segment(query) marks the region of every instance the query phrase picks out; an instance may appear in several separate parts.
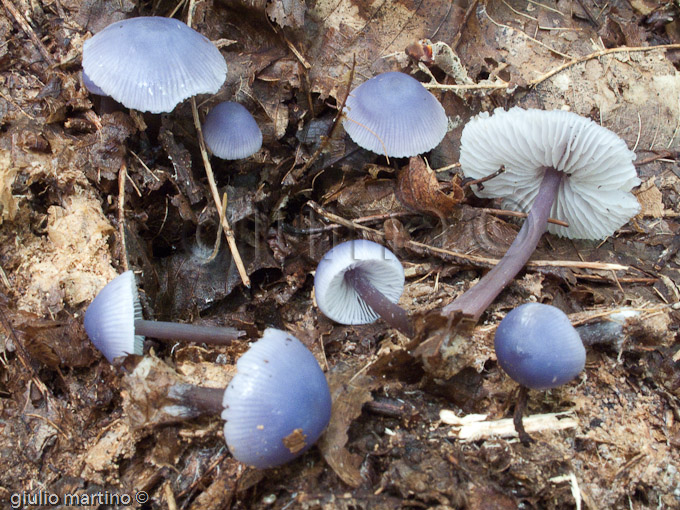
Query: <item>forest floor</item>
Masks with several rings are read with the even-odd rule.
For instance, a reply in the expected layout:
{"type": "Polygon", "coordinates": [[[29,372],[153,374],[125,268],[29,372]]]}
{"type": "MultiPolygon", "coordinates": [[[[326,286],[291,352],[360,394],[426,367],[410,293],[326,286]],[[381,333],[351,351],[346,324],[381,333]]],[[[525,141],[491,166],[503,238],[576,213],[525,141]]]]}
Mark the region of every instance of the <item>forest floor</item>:
{"type": "Polygon", "coordinates": [[[0,374],[0,499],[4,508],[56,508],[67,494],[78,495],[82,508],[122,508],[101,498],[128,495],[131,508],[216,509],[573,508],[680,508],[680,163],[680,7],[677,2],[631,1],[286,0],[149,2],[85,0],[2,0],[0,23],[0,374]],[[400,303],[412,314],[427,318],[470,286],[505,252],[522,221],[485,211],[500,204],[461,191],[457,164],[463,125],[478,112],[511,107],[569,109],[617,133],[637,155],[641,213],[604,241],[574,241],[545,234],[532,260],[553,262],[529,265],[488,309],[463,350],[434,365],[413,354],[412,343],[381,321],[366,326],[342,326],[323,317],[313,301],[313,272],[324,252],[340,241],[364,237],[389,245],[405,265],[406,287],[400,303]],[[217,415],[178,422],[159,410],[158,393],[167,379],[224,388],[246,343],[224,347],[145,343],[157,380],[131,377],[139,357],[113,368],[91,345],[81,323],[86,307],[102,287],[127,267],[136,271],[146,318],[235,326],[255,341],[268,326],[289,330],[311,349],[328,375],[334,402],[332,422],[320,444],[289,465],[261,472],[243,465],[229,455],[217,415]],[[82,42],[112,22],[137,15],[171,15],[186,20],[191,5],[193,26],[219,46],[229,65],[227,80],[216,96],[197,98],[201,117],[219,100],[239,100],[256,116],[265,140],[258,154],[237,163],[211,159],[220,192],[228,195],[227,213],[252,286],[246,289],[226,244],[209,260],[219,220],[206,179],[189,100],[168,114],[152,116],[121,108],[108,114],[81,84],[82,42]],[[498,367],[493,349],[494,329],[509,310],[528,300],[556,305],[577,324],[600,322],[623,307],[638,312],[618,345],[589,350],[585,370],[574,382],[550,391],[530,391],[526,416],[539,423],[530,446],[494,426],[512,417],[518,386],[498,367]],[[340,127],[323,145],[348,89],[383,71],[411,72],[442,101],[452,129],[426,160],[393,161],[356,149],[340,127]],[[437,84],[463,84],[457,91],[443,90],[437,84]]]}

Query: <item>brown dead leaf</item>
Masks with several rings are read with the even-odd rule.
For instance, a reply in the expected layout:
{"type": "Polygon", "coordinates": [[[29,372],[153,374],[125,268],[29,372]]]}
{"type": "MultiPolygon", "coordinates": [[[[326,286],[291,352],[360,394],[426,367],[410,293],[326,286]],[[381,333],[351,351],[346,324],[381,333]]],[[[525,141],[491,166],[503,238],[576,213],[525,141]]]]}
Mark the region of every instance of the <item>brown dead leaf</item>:
{"type": "Polygon", "coordinates": [[[351,487],[358,487],[363,482],[359,468],[361,461],[361,456],[349,452],[345,445],[348,440],[348,430],[353,420],[361,414],[363,404],[372,399],[371,391],[379,387],[381,383],[377,378],[363,373],[363,368],[348,364],[336,366],[329,375],[329,384],[333,401],[331,419],[327,429],[319,441],[318,445],[325,460],[342,480],[351,487]]]}
{"type": "Polygon", "coordinates": [[[378,214],[383,214],[403,210],[402,206],[396,198],[394,192],[393,180],[383,179],[376,180],[370,177],[366,176],[341,189],[329,196],[325,197],[324,205],[336,200],[338,213],[343,217],[354,218],[378,214]]]}
{"type": "Polygon", "coordinates": [[[266,12],[270,19],[283,28],[287,27],[298,28],[302,28],[304,24],[304,20],[306,8],[304,1],[300,0],[281,0],[274,2],[267,2],[266,12]]]}
{"type": "Polygon", "coordinates": [[[644,217],[661,218],[664,214],[663,198],[661,192],[652,181],[651,184],[647,186],[643,185],[640,190],[636,193],[636,197],[641,206],[641,210],[639,216],[644,217]]]}
{"type": "Polygon", "coordinates": [[[452,217],[457,209],[458,205],[463,198],[463,190],[459,187],[454,187],[452,197],[440,191],[439,183],[433,170],[419,157],[411,157],[408,166],[401,169],[397,177],[396,195],[403,205],[410,209],[444,219],[452,217]]]}

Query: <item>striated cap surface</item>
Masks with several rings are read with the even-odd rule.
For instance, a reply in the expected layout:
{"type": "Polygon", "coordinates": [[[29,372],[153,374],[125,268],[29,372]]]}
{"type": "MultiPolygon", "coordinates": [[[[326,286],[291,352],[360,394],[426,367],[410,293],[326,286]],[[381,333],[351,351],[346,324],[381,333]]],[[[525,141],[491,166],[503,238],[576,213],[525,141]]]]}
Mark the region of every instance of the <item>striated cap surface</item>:
{"type": "Polygon", "coordinates": [[[233,160],[246,158],[257,152],[262,147],[262,133],[254,118],[246,108],[237,102],[222,102],[215,106],[208,114],[203,125],[203,133],[206,144],[213,154],[221,159],[233,160]]]}
{"type": "Polygon", "coordinates": [[[550,224],[547,231],[567,238],[602,239],[612,234],[639,211],[640,205],[630,190],[641,183],[633,163],[635,155],[616,134],[588,119],[571,112],[559,110],[548,111],[515,107],[507,111],[496,109],[493,115],[483,112],[469,121],[462,132],[460,163],[465,176],[476,179],[490,175],[503,166],[506,171],[484,183],[482,190],[475,189],[476,195],[486,198],[503,198],[503,208],[528,212],[538,191],[544,173],[543,168],[549,166],[565,174],[550,213],[550,217],[569,222],[568,228],[550,224]]]}
{"type": "Polygon", "coordinates": [[[398,72],[387,72],[366,81],[353,90],[348,96],[344,110],[346,117],[343,121],[343,126],[354,142],[365,149],[392,157],[410,157],[429,151],[438,145],[446,134],[448,122],[444,109],[436,98],[417,80],[406,74],[398,72]]]}
{"type": "Polygon", "coordinates": [[[113,23],[83,43],[83,70],[92,82],[108,95],[128,108],[154,113],[169,112],[181,101],[200,93],[216,93],[226,79],[227,65],[219,50],[205,37],[179,20],[161,17],[137,17],[113,23]]]}

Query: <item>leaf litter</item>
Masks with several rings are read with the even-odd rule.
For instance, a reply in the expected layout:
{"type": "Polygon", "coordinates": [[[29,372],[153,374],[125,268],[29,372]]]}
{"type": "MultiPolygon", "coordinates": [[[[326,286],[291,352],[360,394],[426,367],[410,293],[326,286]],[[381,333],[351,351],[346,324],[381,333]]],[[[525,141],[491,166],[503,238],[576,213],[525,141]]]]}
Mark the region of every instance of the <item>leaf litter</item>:
{"type": "Polygon", "coordinates": [[[39,489],[55,494],[146,491],[151,498],[144,508],[647,508],[676,508],[679,504],[680,386],[678,344],[680,288],[680,169],[679,11],[677,5],[642,1],[604,5],[568,0],[552,2],[297,0],[277,2],[192,2],[194,27],[219,44],[230,68],[227,81],[215,98],[198,98],[201,116],[217,101],[235,98],[251,109],[265,133],[262,151],[239,163],[212,162],[252,287],[244,287],[225,246],[209,261],[220,219],[205,178],[188,102],[159,119],[121,110],[110,112],[82,86],[79,61],[83,40],[110,23],[134,15],[187,15],[187,4],[162,1],[140,7],[131,2],[36,2],[2,0],[7,17],[0,20],[0,276],[3,340],[0,355],[1,468],[0,501],[39,489]],[[471,195],[457,177],[458,138],[466,120],[479,111],[515,105],[545,109],[564,108],[592,118],[622,136],[637,155],[642,213],[602,244],[544,237],[526,270],[494,302],[479,325],[437,357],[378,322],[367,326],[341,326],[323,317],[314,305],[311,274],[325,251],[340,241],[363,236],[389,244],[403,261],[408,280],[401,303],[425,329],[428,317],[468,288],[504,253],[521,223],[471,195]],[[112,368],[94,352],[81,326],[82,313],[97,291],[127,264],[139,272],[145,316],[235,326],[254,340],[268,326],[292,329],[310,347],[328,375],[335,401],[331,425],[318,447],[290,465],[261,473],[241,465],[228,455],[217,416],[183,421],[164,415],[160,393],[169,380],[223,387],[245,345],[214,348],[147,343],[146,361],[159,376],[140,384],[133,377],[136,359],[112,368]],[[507,311],[526,300],[558,305],[577,323],[600,322],[623,306],[643,312],[628,325],[619,347],[602,346],[590,351],[582,379],[549,392],[529,394],[529,416],[568,414],[571,427],[547,426],[530,447],[498,434],[459,438],[439,415],[459,420],[482,414],[491,429],[512,415],[516,389],[494,361],[493,331],[507,311]],[[393,162],[359,151],[340,130],[325,142],[346,90],[382,71],[412,72],[443,102],[452,128],[443,143],[423,160],[393,162]]]}

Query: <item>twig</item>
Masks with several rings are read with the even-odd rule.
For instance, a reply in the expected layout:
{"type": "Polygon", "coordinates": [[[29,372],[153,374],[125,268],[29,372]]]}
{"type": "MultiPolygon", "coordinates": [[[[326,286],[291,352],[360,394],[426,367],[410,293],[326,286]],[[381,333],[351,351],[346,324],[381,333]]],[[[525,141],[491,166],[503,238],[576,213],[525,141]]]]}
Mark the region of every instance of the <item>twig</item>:
{"type": "Polygon", "coordinates": [[[195,98],[191,97],[191,102],[193,117],[198,136],[200,150],[213,199],[216,205],[221,224],[224,230],[224,234],[231,252],[233,259],[243,283],[246,287],[250,288],[250,280],[248,276],[236,243],[234,233],[229,223],[228,219],[222,206],[214,176],[205,145],[197,109],[195,98]]]}
{"type": "MultiPolygon", "coordinates": [[[[479,210],[493,215],[502,216],[508,216],[525,218],[527,217],[527,213],[516,211],[488,208],[478,208],[479,210]]],[[[569,223],[564,221],[552,218],[550,218],[546,221],[553,224],[565,227],[569,227],[569,223]]]]}
{"type": "Polygon", "coordinates": [[[569,61],[549,71],[536,79],[532,80],[527,84],[529,88],[534,87],[546,80],[572,66],[581,63],[607,55],[616,53],[635,52],[641,52],[668,49],[680,49],[680,44],[666,44],[664,45],[660,45],[644,47],[623,47],[611,48],[600,50],[582,57],[573,58],[569,61]]]}
{"type": "Polygon", "coordinates": [[[212,463],[204,473],[200,476],[187,488],[180,492],[177,496],[179,498],[183,497],[191,491],[202,482],[228,455],[228,452],[225,451],[212,463]]]}
{"type": "Polygon", "coordinates": [[[50,419],[44,416],[38,414],[32,413],[24,413],[24,416],[32,417],[35,418],[40,419],[46,422],[60,433],[66,441],[70,440],[69,436],[55,423],[50,419]]]}
{"type": "Polygon", "coordinates": [[[300,171],[300,175],[304,175],[307,171],[318,158],[328,145],[332,137],[336,130],[340,120],[344,116],[343,112],[346,101],[349,95],[354,77],[356,62],[356,56],[354,56],[347,87],[347,91],[338,109],[338,113],[335,118],[327,136],[321,143],[317,149],[305,164],[300,171]]]}
{"type": "Polygon", "coordinates": [[[3,4],[9,13],[25,33],[28,36],[39,51],[49,66],[54,66],[55,62],[52,57],[23,16],[17,9],[10,0],[1,0],[3,4]]]}
{"type": "Polygon", "coordinates": [[[118,183],[118,210],[117,214],[118,222],[118,228],[122,252],[121,260],[124,271],[130,270],[127,258],[127,251],[125,233],[125,215],[124,211],[125,193],[125,183],[127,179],[127,167],[125,161],[123,161],[119,170],[118,183]]]}
{"type": "Polygon", "coordinates": [[[558,55],[564,58],[571,59],[572,57],[563,53],[536,39],[530,36],[521,30],[515,28],[505,24],[497,22],[490,16],[484,6],[484,13],[491,22],[498,27],[501,27],[520,34],[526,38],[539,45],[545,48],[549,51],[558,55]]]}
{"type": "MultiPolygon", "coordinates": [[[[527,262],[526,267],[556,267],[580,269],[606,270],[610,271],[623,270],[628,270],[629,266],[610,263],[579,261],[557,260],[536,260],[527,262]]],[[[500,259],[495,259],[456,252],[428,245],[412,240],[405,241],[405,246],[417,250],[424,250],[432,254],[442,255],[482,266],[492,266],[498,263],[500,259]]],[[[368,227],[346,219],[327,211],[317,203],[312,201],[308,201],[307,205],[320,215],[331,221],[351,229],[363,231],[375,236],[381,237],[385,236],[384,232],[368,227]]]]}
{"type": "MultiPolygon", "coordinates": [[[[235,240],[234,234],[222,205],[207,151],[202,131],[196,103],[195,97],[191,97],[191,104],[194,123],[198,136],[199,146],[212,196],[217,209],[227,242],[234,261],[242,281],[246,287],[250,288],[250,280],[248,276],[235,240]]],[[[191,0],[188,11],[188,25],[191,26],[191,21],[195,5],[195,0],[191,0]]]]}
{"type": "MultiPolygon", "coordinates": [[[[291,225],[283,223],[284,230],[293,235],[311,235],[325,232],[337,229],[343,226],[335,223],[315,228],[297,228],[291,225]]],[[[359,224],[378,222],[393,218],[417,215],[418,213],[406,211],[401,211],[399,212],[386,213],[362,217],[351,220],[353,222],[359,224]]]]}
{"type": "Polygon", "coordinates": [[[470,187],[473,185],[477,185],[480,190],[484,188],[483,183],[484,183],[496,177],[505,172],[505,168],[502,164],[501,167],[496,171],[484,177],[477,179],[471,179],[466,181],[462,184],[463,189],[470,187]]]}
{"type": "MultiPolygon", "coordinates": [[[[211,254],[205,262],[209,262],[215,259],[219,251],[221,243],[221,238],[223,230],[222,223],[222,217],[218,224],[218,229],[214,244],[213,250],[211,254]]],[[[228,195],[224,192],[222,202],[222,211],[226,213],[228,195]]]]}

